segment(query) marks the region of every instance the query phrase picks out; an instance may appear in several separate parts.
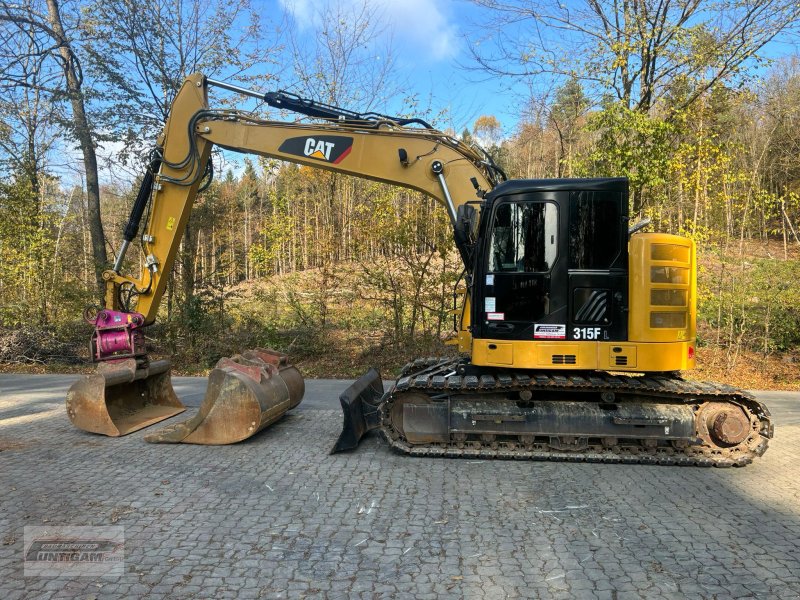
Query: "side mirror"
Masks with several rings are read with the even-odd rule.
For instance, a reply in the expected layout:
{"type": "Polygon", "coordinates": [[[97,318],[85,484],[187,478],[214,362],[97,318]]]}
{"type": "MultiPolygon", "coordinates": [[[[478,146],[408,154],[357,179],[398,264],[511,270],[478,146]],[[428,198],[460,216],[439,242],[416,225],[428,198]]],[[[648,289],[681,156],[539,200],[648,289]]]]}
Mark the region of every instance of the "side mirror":
{"type": "Polygon", "coordinates": [[[478,213],[472,205],[468,204],[463,204],[457,207],[457,225],[467,242],[471,244],[477,239],[478,227],[478,213]]]}

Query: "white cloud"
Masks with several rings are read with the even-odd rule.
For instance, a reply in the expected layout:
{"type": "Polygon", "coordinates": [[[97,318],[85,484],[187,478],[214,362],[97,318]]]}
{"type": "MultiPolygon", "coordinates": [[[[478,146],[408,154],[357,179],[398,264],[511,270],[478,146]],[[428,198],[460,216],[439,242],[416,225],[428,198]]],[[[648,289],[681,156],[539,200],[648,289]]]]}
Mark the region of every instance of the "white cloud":
{"type": "Polygon", "coordinates": [[[324,6],[335,6],[358,9],[366,3],[371,8],[376,9],[376,15],[392,35],[399,51],[440,61],[456,57],[459,49],[459,41],[458,28],[453,20],[441,8],[451,6],[451,1],[435,0],[279,0],[279,4],[290,14],[301,28],[312,28],[319,25],[318,20],[324,6]]]}
{"type": "Polygon", "coordinates": [[[312,4],[316,4],[310,0],[278,0],[281,7],[294,18],[297,23],[303,28],[311,27],[313,25],[318,25],[315,22],[315,13],[312,9],[312,4]]]}

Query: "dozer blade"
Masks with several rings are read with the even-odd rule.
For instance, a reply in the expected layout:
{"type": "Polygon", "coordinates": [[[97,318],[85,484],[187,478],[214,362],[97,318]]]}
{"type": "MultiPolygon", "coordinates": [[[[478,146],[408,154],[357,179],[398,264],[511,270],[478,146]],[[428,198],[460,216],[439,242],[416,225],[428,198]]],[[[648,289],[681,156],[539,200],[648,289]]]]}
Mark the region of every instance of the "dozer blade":
{"type": "Polygon", "coordinates": [[[368,372],[351,385],[340,397],[340,401],[343,412],[343,429],[336,443],[331,451],[331,454],[356,448],[364,435],[369,431],[378,427],[380,419],[378,409],[379,404],[384,392],[382,380],[377,370],[371,368],[368,372]]]}
{"type": "Polygon", "coordinates": [[[173,416],[185,410],[185,406],[179,401],[171,385],[169,360],[151,362],[148,367],[137,369],[136,360],[132,358],[116,362],[99,363],[96,373],[84,377],[73,384],[67,393],[66,406],[68,416],[76,427],[86,431],[115,437],[128,434],[173,416]]]}
{"type": "Polygon", "coordinates": [[[233,357],[220,359],[210,375],[206,394],[197,414],[186,421],[166,426],[144,437],[146,441],[154,443],[187,443],[213,445],[231,444],[245,440],[281,418],[286,412],[299,404],[304,394],[304,380],[299,371],[288,363],[286,355],[263,349],[255,349],[233,357]]]}

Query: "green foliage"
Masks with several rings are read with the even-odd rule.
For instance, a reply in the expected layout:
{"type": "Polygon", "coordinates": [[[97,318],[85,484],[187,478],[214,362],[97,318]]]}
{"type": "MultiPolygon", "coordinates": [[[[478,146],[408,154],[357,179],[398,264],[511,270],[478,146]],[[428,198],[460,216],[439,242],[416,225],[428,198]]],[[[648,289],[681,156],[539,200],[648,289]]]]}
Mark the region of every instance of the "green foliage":
{"type": "Polygon", "coordinates": [[[723,255],[717,269],[703,271],[699,280],[698,299],[698,318],[716,330],[717,342],[729,346],[741,346],[767,354],[777,351],[787,351],[800,345],[800,261],[794,260],[785,261],[768,259],[744,260],[735,261],[723,255]]]}
{"type": "MultiPolygon", "coordinates": [[[[745,6],[729,2],[718,5],[599,2],[580,13],[560,4],[545,7],[541,22],[562,23],[541,32],[559,37],[541,54],[523,38],[525,67],[559,74],[549,82],[556,93],[534,101],[516,136],[506,137],[497,118],[483,115],[460,135],[465,142],[478,141],[510,175],[520,177],[626,176],[630,179],[633,214],[654,218],[653,229],[690,236],[700,248],[700,318],[705,342],[768,353],[798,348],[798,262],[800,207],[800,65],[792,60],[744,92],[738,70],[765,37],[782,29],[781,17],[798,13],[795,5],[769,2],[770,16],[756,6],[753,21],[713,21],[712,12],[726,9],[732,16],[745,6]],[[593,32],[575,53],[552,53],[558,43],[593,32]],[[599,26],[604,16],[621,25],[618,37],[599,26]]],[[[185,369],[207,369],[220,357],[254,345],[275,345],[307,357],[334,356],[340,364],[374,354],[438,353],[451,325],[451,292],[461,270],[445,209],[421,194],[319,170],[260,159],[246,162],[242,174],[229,170],[197,199],[161,309],[161,325],[149,335],[185,369]]],[[[247,1],[226,0],[205,6],[196,0],[178,6],[158,0],[110,2],[76,4],[74,40],[84,68],[86,100],[96,141],[112,137],[131,153],[150,144],[184,75],[199,68],[218,79],[269,80],[269,74],[253,62],[258,23],[247,1]]],[[[90,333],[78,316],[92,295],[94,270],[83,189],[68,190],[46,176],[42,165],[59,129],[63,97],[18,93],[0,98],[0,109],[13,117],[0,121],[0,165],[12,170],[0,185],[0,326],[55,325],[64,337],[90,333]]],[[[337,6],[313,8],[316,35],[286,36],[293,90],[359,110],[382,110],[401,86],[392,76],[392,53],[375,61],[381,15],[366,4],[362,15],[337,6]]],[[[109,186],[102,191],[108,247],[119,248],[120,230],[136,190],[109,186]]],[[[421,112],[419,98],[407,97],[408,116],[452,124],[450,112],[431,107],[421,112]]],[[[135,273],[141,257],[133,246],[123,270],[135,273]]],[[[215,98],[224,104],[229,98],[216,89],[215,98]]],[[[509,3],[511,19],[520,18],[509,3]]]]}
{"type": "Polygon", "coordinates": [[[574,127],[579,118],[584,115],[590,106],[590,102],[586,95],[580,82],[577,78],[571,77],[565,84],[557,89],[552,108],[550,112],[550,118],[561,127],[574,127]]]}
{"type": "Polygon", "coordinates": [[[652,190],[665,184],[668,178],[676,127],[674,121],[670,121],[628,108],[619,102],[610,104],[590,117],[587,126],[588,131],[597,134],[597,141],[587,156],[579,162],[578,171],[585,176],[624,176],[629,178],[634,197],[634,210],[638,211],[643,205],[641,195],[646,190],[652,190]]]}
{"type": "Polygon", "coordinates": [[[79,315],[90,294],[82,282],[76,284],[74,274],[62,275],[64,255],[68,253],[65,242],[74,221],[68,205],[62,203],[64,198],[52,180],[43,180],[41,193],[37,196],[28,177],[14,177],[7,181],[0,181],[0,254],[4,258],[0,263],[0,326],[19,326],[29,324],[43,327],[58,322],[66,315],[79,315]]]}
{"type": "Polygon", "coordinates": [[[363,280],[358,288],[361,300],[379,306],[384,316],[383,331],[387,340],[395,347],[406,344],[418,334],[440,335],[446,330],[447,314],[446,299],[458,275],[457,259],[453,255],[454,245],[445,211],[430,199],[384,188],[385,192],[374,197],[370,212],[363,210],[359,213],[366,226],[370,226],[387,251],[372,259],[359,261],[363,280]],[[404,205],[411,209],[409,214],[397,214],[404,205]]]}

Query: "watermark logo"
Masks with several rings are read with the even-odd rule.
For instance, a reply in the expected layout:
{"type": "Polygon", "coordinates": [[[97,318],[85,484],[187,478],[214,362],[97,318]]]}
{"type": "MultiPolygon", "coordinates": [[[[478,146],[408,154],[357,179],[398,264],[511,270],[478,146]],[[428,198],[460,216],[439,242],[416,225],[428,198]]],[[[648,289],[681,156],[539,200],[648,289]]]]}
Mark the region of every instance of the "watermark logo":
{"type": "Polygon", "coordinates": [[[124,574],[124,528],[120,526],[66,526],[60,527],[38,526],[25,526],[24,531],[24,576],[120,576],[124,574]]]}

